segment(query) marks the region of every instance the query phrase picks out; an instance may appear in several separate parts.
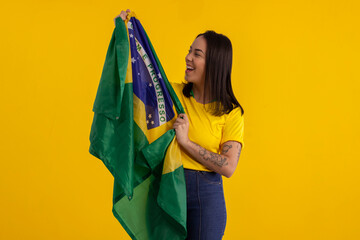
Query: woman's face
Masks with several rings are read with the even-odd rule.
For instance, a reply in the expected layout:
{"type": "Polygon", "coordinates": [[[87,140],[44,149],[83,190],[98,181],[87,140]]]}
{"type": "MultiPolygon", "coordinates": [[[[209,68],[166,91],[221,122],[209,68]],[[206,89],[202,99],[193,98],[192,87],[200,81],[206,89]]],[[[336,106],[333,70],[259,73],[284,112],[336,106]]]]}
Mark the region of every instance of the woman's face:
{"type": "Polygon", "coordinates": [[[185,80],[194,84],[201,86],[204,84],[205,80],[205,74],[206,44],[207,46],[206,42],[205,37],[201,36],[197,38],[196,38],[190,47],[190,49],[185,59],[186,63],[185,80]]]}

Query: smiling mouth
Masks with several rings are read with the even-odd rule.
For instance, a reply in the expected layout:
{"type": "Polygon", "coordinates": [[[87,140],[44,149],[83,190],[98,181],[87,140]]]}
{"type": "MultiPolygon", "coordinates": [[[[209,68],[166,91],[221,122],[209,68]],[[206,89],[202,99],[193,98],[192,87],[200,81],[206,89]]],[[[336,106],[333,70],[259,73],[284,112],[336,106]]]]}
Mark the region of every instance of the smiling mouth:
{"type": "Polygon", "coordinates": [[[186,72],[185,70],[186,73],[190,72],[194,70],[194,68],[189,66],[186,66],[186,72]]]}

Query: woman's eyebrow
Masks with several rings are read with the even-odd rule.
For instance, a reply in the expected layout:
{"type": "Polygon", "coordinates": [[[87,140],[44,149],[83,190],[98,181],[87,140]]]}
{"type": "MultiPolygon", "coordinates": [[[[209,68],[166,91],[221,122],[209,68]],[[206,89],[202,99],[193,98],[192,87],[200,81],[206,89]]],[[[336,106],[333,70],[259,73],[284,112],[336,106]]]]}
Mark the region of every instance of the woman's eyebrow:
{"type": "Polygon", "coordinates": [[[199,51],[203,53],[204,55],[205,53],[200,49],[195,49],[195,51],[199,51]]]}
{"type": "MultiPolygon", "coordinates": [[[[195,51],[199,51],[203,53],[204,55],[205,53],[200,49],[195,49],[195,51]]],[[[192,46],[190,46],[190,50],[192,50],[192,46]]]]}

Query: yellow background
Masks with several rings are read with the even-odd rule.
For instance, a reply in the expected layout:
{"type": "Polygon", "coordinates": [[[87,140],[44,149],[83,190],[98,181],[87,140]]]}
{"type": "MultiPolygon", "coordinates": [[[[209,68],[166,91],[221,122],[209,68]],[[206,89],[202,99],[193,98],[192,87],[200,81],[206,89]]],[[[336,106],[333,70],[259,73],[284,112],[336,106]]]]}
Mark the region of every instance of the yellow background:
{"type": "Polygon", "coordinates": [[[1,162],[0,187],[0,239],[130,239],[111,213],[113,178],[101,161],[88,153],[90,128],[93,116],[92,108],[114,25],[113,18],[126,8],[134,10],[147,32],[170,80],[181,81],[184,75],[185,65],[184,59],[189,47],[197,34],[211,28],[227,35],[232,40],[234,51],[233,84],[237,98],[245,109],[245,147],[235,174],[229,179],[224,179],[228,214],[228,221],[224,239],[263,240],[334,240],[360,239],[360,175],[359,82],[360,78],[359,17],[360,8],[358,1],[322,1],[318,0],[272,1],[213,1],[168,0],[164,1],[33,1],[2,2],[0,10],[1,36],[0,40],[1,62],[0,100],[1,162]]]}

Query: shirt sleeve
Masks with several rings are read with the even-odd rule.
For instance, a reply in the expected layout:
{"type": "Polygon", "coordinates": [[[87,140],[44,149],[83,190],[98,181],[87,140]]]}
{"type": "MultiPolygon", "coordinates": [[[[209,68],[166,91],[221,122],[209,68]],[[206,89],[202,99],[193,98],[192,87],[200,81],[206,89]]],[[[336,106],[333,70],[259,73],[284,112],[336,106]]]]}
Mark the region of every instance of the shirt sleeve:
{"type": "Polygon", "coordinates": [[[223,129],[223,133],[221,143],[222,144],[228,141],[236,141],[241,143],[242,147],[243,150],[244,146],[244,116],[241,111],[241,107],[237,107],[230,112],[226,121],[223,129]]]}

